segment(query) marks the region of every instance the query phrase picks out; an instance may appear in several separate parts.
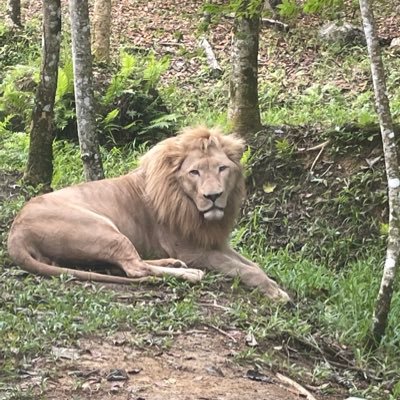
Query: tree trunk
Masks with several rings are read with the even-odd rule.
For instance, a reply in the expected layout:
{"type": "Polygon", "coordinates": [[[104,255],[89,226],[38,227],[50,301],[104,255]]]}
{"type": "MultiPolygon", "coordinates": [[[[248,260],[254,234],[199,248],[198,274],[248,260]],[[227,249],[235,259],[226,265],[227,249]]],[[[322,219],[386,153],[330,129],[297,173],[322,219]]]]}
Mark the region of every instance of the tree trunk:
{"type": "Polygon", "coordinates": [[[72,49],[74,73],[74,82],[76,109],[79,141],[86,180],[94,180],[103,179],[104,177],[95,122],[95,113],[93,87],[92,61],[90,37],[90,26],[87,0],[70,0],[71,34],[72,32],[72,49]]]}
{"type": "Polygon", "coordinates": [[[27,168],[23,179],[28,183],[34,185],[41,184],[50,187],[52,177],[53,167],[52,162],[53,158],[52,147],[53,140],[54,108],[55,97],[57,86],[58,70],[60,47],[61,21],[61,9],[60,0],[48,0],[43,2],[43,40],[41,74],[40,81],[36,92],[35,105],[33,110],[30,137],[30,141],[27,168]]]}
{"type": "Polygon", "coordinates": [[[93,21],[93,50],[95,58],[99,61],[108,61],[110,57],[110,47],[111,25],[111,0],[95,0],[94,4],[93,21]]]}
{"type": "Polygon", "coordinates": [[[7,6],[6,21],[7,25],[13,28],[17,27],[21,27],[21,4],[20,0],[7,0],[7,6]]]}
{"type": "Polygon", "coordinates": [[[384,68],[381,56],[379,44],[377,37],[373,12],[368,0],[360,0],[360,7],[371,65],[371,70],[375,96],[375,100],[381,131],[385,161],[386,172],[388,183],[389,215],[389,227],[388,240],[385,264],[379,293],[376,301],[373,319],[372,334],[372,342],[369,343],[375,345],[380,342],[385,332],[393,292],[393,288],[400,251],[400,178],[397,151],[397,147],[386,89],[384,68]]]}
{"type": "Polygon", "coordinates": [[[231,64],[232,68],[230,80],[230,102],[228,112],[228,117],[234,131],[243,136],[247,137],[261,129],[261,123],[258,99],[258,64],[259,32],[261,8],[248,17],[246,11],[251,1],[243,0],[235,15],[234,26],[234,33],[232,43],[231,64]]]}

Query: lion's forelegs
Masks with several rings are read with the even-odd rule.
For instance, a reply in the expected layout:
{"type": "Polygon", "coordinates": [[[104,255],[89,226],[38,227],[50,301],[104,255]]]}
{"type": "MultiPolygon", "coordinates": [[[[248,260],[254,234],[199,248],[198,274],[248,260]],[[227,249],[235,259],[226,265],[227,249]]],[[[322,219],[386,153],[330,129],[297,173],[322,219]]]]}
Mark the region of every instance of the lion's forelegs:
{"type": "Polygon", "coordinates": [[[145,260],[145,263],[152,265],[164,267],[187,268],[187,265],[182,261],[177,259],[171,258],[165,258],[165,259],[145,260]]]}
{"type": "Polygon", "coordinates": [[[134,246],[126,237],[121,234],[118,237],[110,255],[110,260],[116,264],[125,272],[128,277],[135,278],[149,276],[172,276],[192,282],[197,282],[201,280],[204,274],[204,272],[200,270],[187,268],[185,263],[179,260],[170,258],[155,260],[142,260],[139,255],[134,246]]]}
{"type": "Polygon", "coordinates": [[[214,250],[202,255],[202,261],[207,268],[224,274],[231,277],[239,276],[241,280],[247,287],[257,288],[268,297],[274,300],[288,302],[290,298],[286,292],[282,290],[274,280],[270,279],[258,265],[245,258],[228,247],[225,251],[220,251],[214,250]]]}

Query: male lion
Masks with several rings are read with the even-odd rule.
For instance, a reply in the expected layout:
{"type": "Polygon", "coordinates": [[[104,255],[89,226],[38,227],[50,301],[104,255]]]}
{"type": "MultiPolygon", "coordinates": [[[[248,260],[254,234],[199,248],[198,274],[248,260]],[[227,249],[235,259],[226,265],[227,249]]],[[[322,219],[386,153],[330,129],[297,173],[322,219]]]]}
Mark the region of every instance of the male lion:
{"type": "Polygon", "coordinates": [[[203,275],[201,268],[219,272],[231,277],[238,276],[246,286],[258,288],[271,299],[289,301],[288,295],[255,264],[235,252],[227,243],[244,194],[244,180],[240,163],[245,143],[235,136],[222,134],[216,131],[200,127],[186,129],[178,136],[166,139],[155,146],[143,157],[139,168],[122,177],[80,184],[34,198],[26,204],[13,223],[8,240],[9,253],[16,263],[29,272],[45,275],[56,276],[67,273],[79,279],[105,282],[126,283],[145,280],[152,276],[171,275],[193,282],[199,281],[203,275]],[[71,266],[95,266],[101,263],[116,266],[123,270],[127,277],[109,275],[64,267],[71,266]]]}

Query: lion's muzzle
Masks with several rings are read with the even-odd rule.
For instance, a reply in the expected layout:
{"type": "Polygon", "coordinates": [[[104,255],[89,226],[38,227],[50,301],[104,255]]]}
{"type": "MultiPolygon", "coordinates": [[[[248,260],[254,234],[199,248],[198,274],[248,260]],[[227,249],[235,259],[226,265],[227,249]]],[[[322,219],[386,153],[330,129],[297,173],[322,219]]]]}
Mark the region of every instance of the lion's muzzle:
{"type": "Polygon", "coordinates": [[[204,212],[203,213],[204,218],[209,221],[217,221],[222,219],[224,215],[224,209],[220,208],[216,206],[213,206],[208,210],[204,212]]]}

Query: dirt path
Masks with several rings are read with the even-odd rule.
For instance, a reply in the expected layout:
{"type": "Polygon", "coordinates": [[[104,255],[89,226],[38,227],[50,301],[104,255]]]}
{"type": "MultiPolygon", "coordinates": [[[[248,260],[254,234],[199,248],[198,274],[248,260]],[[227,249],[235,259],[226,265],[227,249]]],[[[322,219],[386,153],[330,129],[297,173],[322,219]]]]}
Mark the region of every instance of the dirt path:
{"type": "MultiPolygon", "coordinates": [[[[47,375],[46,399],[60,400],[93,398],[97,399],[134,400],[241,400],[246,397],[261,400],[291,400],[303,398],[278,382],[271,371],[257,377],[265,381],[256,381],[249,378],[252,374],[253,365],[239,365],[234,360],[234,356],[242,346],[217,332],[196,330],[174,337],[172,347],[167,351],[161,351],[152,347],[142,350],[129,346],[130,335],[121,333],[106,340],[98,338],[80,340],[80,349],[52,349],[59,359],[50,362],[47,358],[37,359],[32,373],[28,373],[24,385],[30,387],[47,375]]],[[[336,397],[315,395],[319,399],[333,399],[336,397]]],[[[242,333],[236,332],[238,340],[242,333]]]]}

